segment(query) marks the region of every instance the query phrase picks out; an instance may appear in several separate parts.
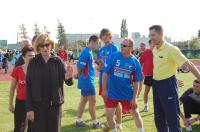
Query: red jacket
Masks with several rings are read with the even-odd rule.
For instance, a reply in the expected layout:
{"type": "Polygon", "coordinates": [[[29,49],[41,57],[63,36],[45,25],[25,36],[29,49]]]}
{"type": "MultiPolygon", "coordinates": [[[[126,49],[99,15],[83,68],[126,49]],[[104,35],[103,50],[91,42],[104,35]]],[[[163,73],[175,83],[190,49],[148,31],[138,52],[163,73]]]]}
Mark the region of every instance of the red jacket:
{"type": "Polygon", "coordinates": [[[153,76],[153,55],[152,50],[148,49],[146,50],[142,53],[142,54],[140,58],[140,62],[143,70],[143,75],[146,76],[153,76]]]}

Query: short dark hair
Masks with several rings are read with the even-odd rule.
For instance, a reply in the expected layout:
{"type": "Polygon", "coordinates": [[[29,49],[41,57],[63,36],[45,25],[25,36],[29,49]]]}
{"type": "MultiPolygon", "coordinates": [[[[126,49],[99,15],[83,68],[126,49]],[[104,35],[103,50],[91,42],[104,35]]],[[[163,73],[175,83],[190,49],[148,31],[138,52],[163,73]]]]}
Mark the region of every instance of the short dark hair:
{"type": "Polygon", "coordinates": [[[91,37],[90,35],[89,42],[89,44],[92,40],[94,42],[99,41],[99,37],[96,35],[92,35],[91,37]]]}
{"type": "Polygon", "coordinates": [[[153,30],[153,29],[158,33],[164,32],[163,31],[163,27],[160,25],[152,25],[149,29],[149,30],[153,30]]]}
{"type": "Polygon", "coordinates": [[[194,80],[194,82],[200,84],[200,82],[198,80],[194,80]]]}
{"type": "Polygon", "coordinates": [[[25,47],[21,50],[22,56],[24,56],[29,52],[34,52],[34,48],[32,47],[25,47]]]}

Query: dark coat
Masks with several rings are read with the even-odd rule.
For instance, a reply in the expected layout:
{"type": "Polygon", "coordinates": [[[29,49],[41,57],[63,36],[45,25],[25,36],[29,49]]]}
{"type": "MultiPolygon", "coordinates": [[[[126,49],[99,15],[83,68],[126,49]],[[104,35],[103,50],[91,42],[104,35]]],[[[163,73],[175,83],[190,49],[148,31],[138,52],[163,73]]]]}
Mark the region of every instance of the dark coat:
{"type": "Polygon", "coordinates": [[[29,64],[27,69],[26,86],[26,110],[28,111],[32,111],[33,109],[33,103],[39,103],[44,101],[43,98],[42,90],[43,90],[45,86],[43,84],[44,81],[48,82],[51,92],[51,96],[49,102],[50,100],[50,105],[58,105],[64,103],[63,85],[64,81],[69,86],[73,84],[73,82],[72,78],[65,80],[65,74],[66,72],[64,63],[61,60],[61,59],[55,56],[53,56],[49,59],[47,63],[45,63],[45,62],[41,54],[37,54],[36,57],[31,60],[29,64]],[[48,77],[44,77],[44,71],[47,71],[47,70],[44,69],[46,64],[49,64],[48,65],[48,77]]]}

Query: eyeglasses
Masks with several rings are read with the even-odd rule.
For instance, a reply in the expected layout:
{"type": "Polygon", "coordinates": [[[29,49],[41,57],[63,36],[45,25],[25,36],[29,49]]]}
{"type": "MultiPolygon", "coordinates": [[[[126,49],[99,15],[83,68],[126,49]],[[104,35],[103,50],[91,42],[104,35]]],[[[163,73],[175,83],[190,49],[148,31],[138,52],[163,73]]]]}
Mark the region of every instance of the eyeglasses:
{"type": "Polygon", "coordinates": [[[41,45],[38,47],[42,48],[46,47],[47,49],[50,45],[50,43],[45,44],[41,45]]]}
{"type": "Polygon", "coordinates": [[[128,47],[132,47],[132,46],[121,44],[121,47],[125,47],[123,48],[128,47]]]}

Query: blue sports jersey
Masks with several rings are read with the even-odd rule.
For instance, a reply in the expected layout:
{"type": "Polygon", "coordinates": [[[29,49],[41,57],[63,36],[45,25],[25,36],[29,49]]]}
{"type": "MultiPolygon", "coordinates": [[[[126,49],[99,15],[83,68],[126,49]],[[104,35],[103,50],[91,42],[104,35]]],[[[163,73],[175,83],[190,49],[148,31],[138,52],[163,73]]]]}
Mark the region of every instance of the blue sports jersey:
{"type": "Polygon", "coordinates": [[[0,61],[1,63],[3,56],[2,58],[3,55],[1,51],[0,52],[0,61]]]}
{"type": "Polygon", "coordinates": [[[78,88],[83,90],[87,90],[94,89],[95,87],[94,85],[95,71],[94,59],[93,58],[92,52],[87,46],[82,52],[79,58],[77,65],[77,67],[82,69],[82,72],[80,76],[79,75],[78,84],[78,88]]]}
{"type": "Polygon", "coordinates": [[[129,58],[125,57],[120,53],[115,53],[108,58],[103,68],[103,72],[105,72],[109,74],[108,81],[107,79],[108,91],[108,96],[110,99],[121,100],[131,100],[133,97],[133,93],[134,87],[132,83],[132,78],[134,75],[136,82],[139,82],[143,80],[141,68],[139,61],[135,57],[131,55],[129,58]]]}
{"type": "MultiPolygon", "coordinates": [[[[111,44],[109,44],[102,47],[99,51],[98,56],[97,54],[97,59],[99,59],[103,61],[105,63],[107,58],[114,53],[119,52],[119,48],[113,43],[111,44]]],[[[99,85],[102,85],[102,79],[103,71],[101,71],[99,77],[99,85]]]]}

